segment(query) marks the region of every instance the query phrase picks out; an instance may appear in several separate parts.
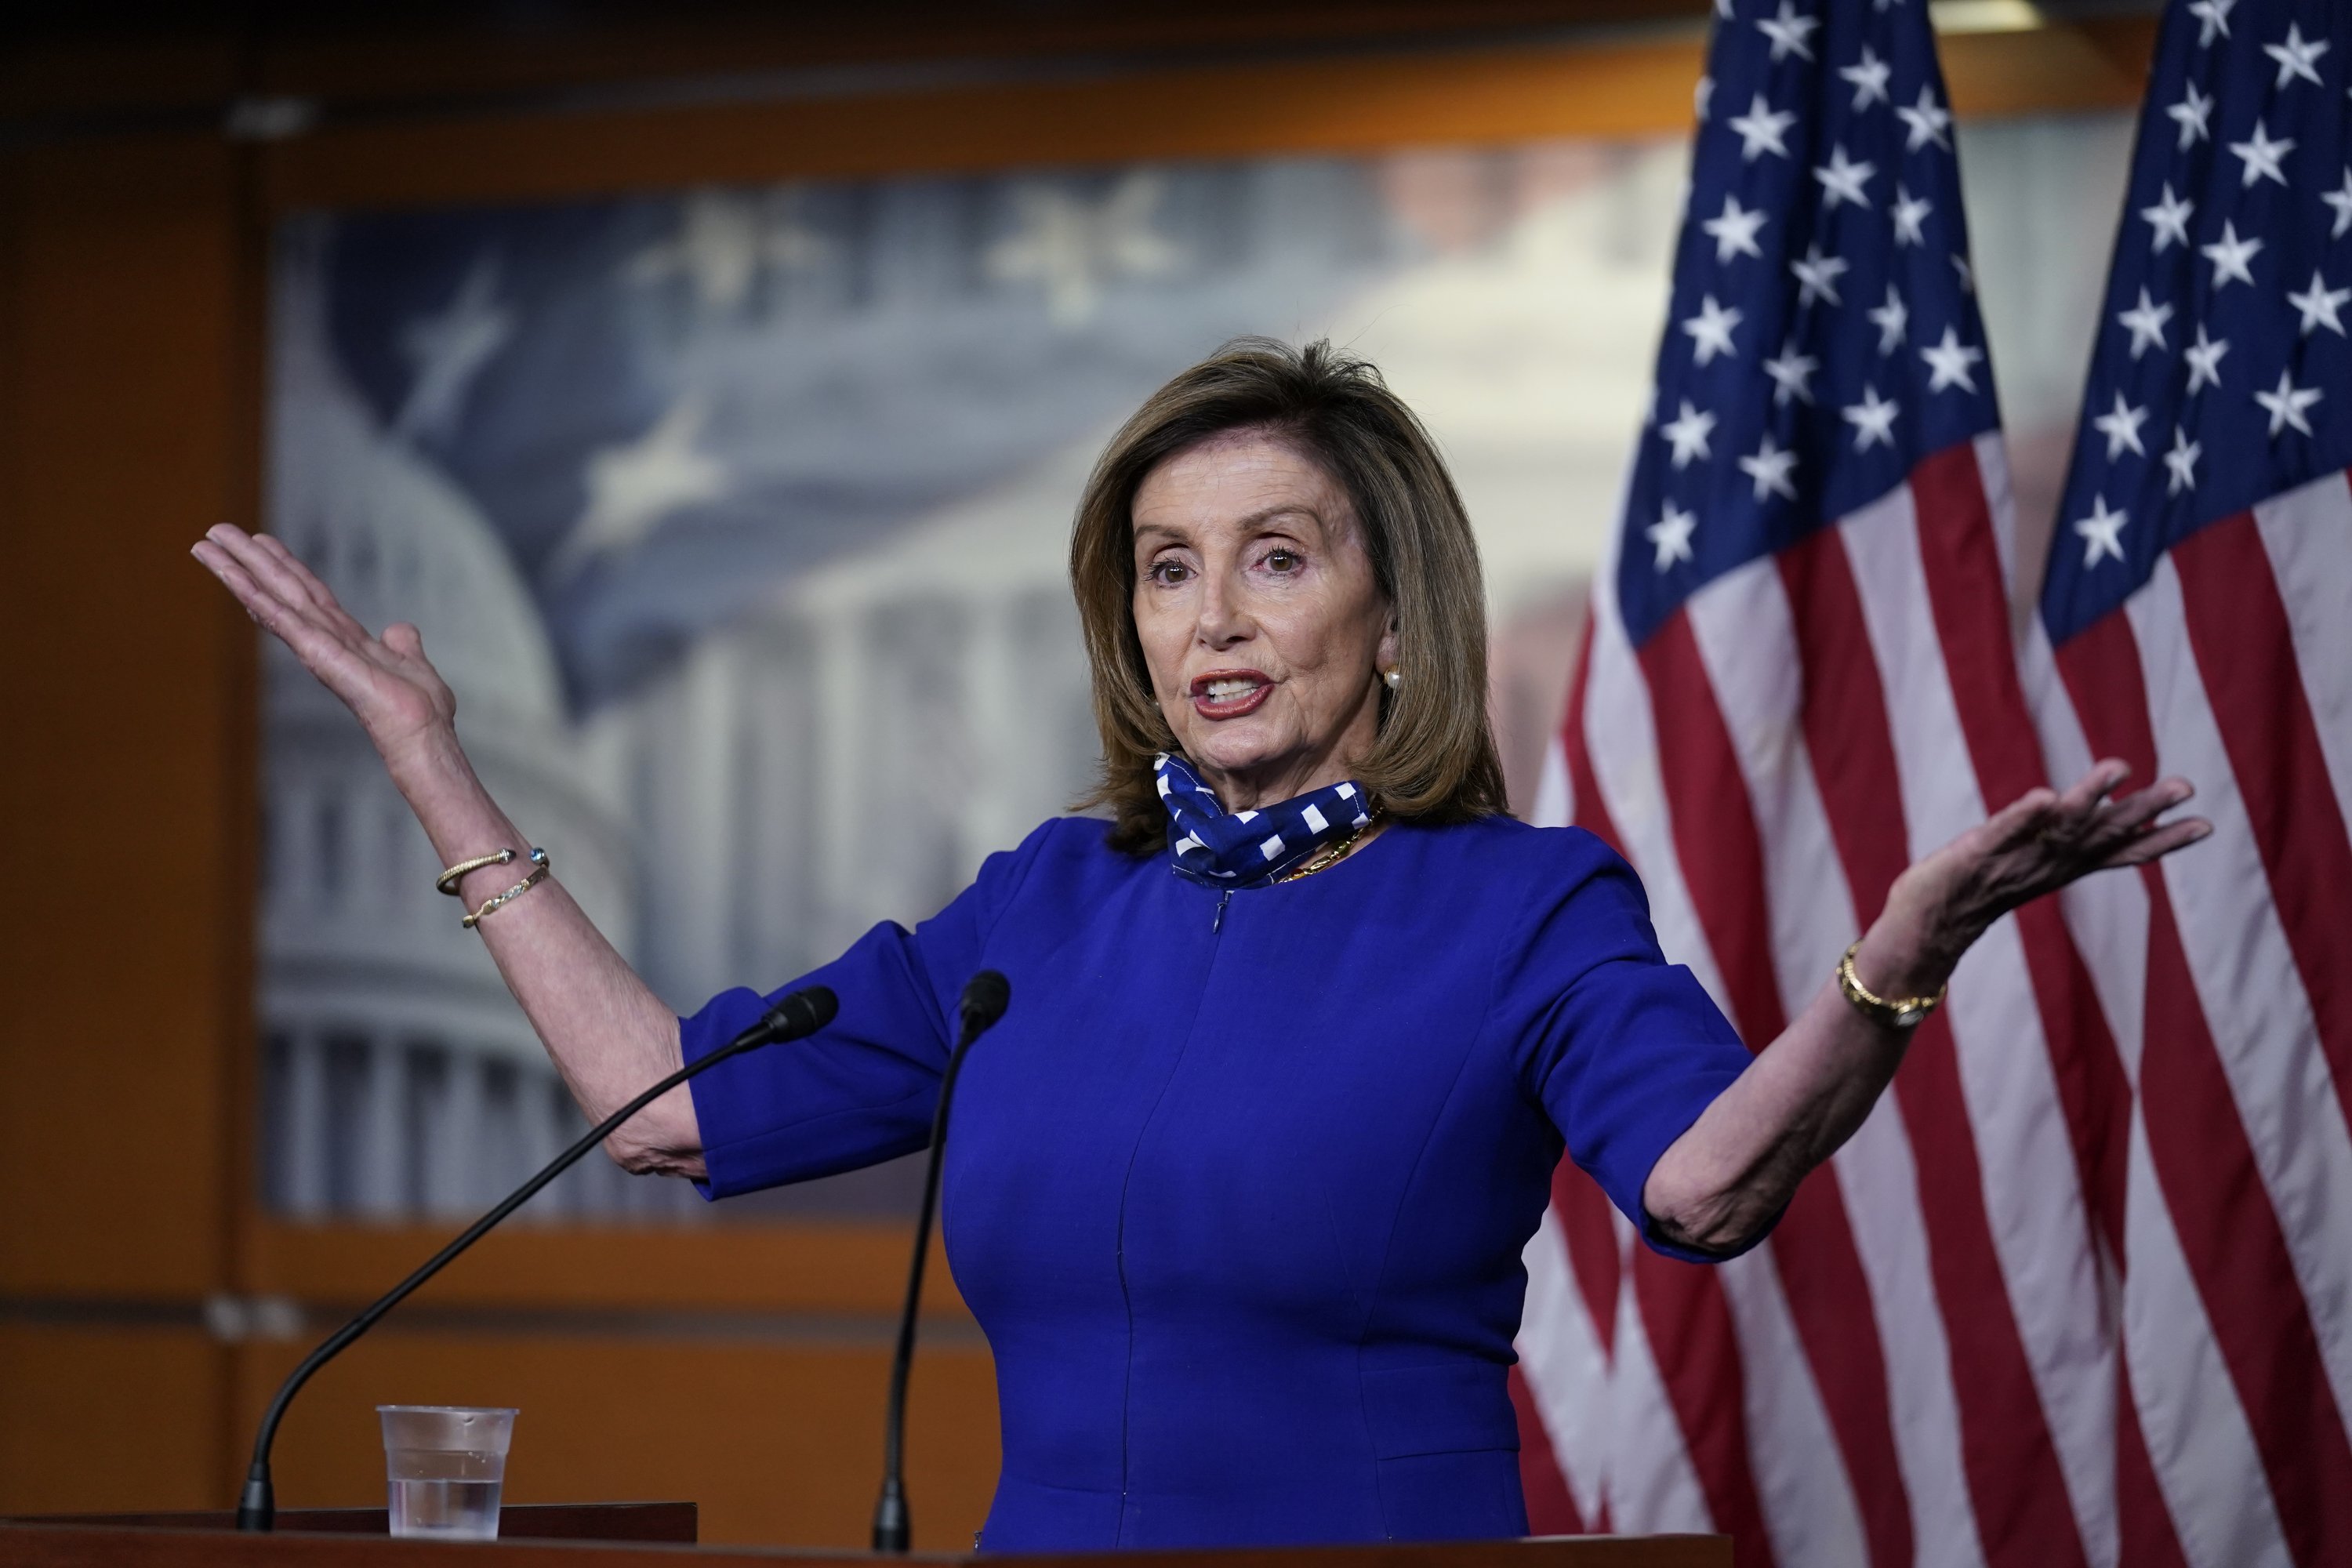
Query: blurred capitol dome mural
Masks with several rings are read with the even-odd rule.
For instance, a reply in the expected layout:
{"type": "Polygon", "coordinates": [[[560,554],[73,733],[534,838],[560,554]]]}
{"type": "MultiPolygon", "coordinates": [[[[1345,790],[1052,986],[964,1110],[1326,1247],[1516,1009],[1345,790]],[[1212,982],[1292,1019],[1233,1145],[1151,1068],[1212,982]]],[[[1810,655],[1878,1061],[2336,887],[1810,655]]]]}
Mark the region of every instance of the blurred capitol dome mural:
{"type": "MultiPolygon", "coordinates": [[[[306,216],[280,228],[273,279],[269,523],[372,627],[411,619],[460,698],[460,731],[492,790],[651,986],[680,1011],[734,984],[772,988],[831,956],[877,920],[919,921],[1087,784],[1097,753],[1065,555],[1070,510],[1101,442],[1160,382],[1237,333],[1330,338],[1375,361],[1444,444],[1482,538],[1496,643],[1494,705],[1517,805],[1532,799],[1580,630],[1582,587],[1608,538],[1660,331],[1686,142],[1675,139],[1350,158],[1273,158],[1080,172],[826,182],[509,208],[306,216]]],[[[433,880],[434,857],[351,719],[276,650],[265,686],[266,887],[261,921],[265,1180],[271,1207],[289,1216],[401,1218],[481,1208],[583,1127],[520,1013],[433,880]]],[[[2022,489],[2032,486],[2034,429],[2070,419],[2129,123],[2099,118],[1988,126],[1967,142],[1979,261],[2022,489]]],[[[524,1216],[670,1219],[901,1212],[919,1178],[902,1164],[721,1205],[587,1161],[524,1216]]]]}

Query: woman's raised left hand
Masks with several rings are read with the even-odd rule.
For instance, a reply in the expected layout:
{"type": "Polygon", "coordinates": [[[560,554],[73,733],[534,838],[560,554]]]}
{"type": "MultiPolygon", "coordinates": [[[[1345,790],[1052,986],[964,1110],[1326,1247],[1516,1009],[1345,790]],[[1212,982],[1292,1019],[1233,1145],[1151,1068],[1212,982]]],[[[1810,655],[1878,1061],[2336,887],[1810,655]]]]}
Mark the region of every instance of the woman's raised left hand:
{"type": "Polygon", "coordinates": [[[2195,816],[2159,822],[2163,814],[2192,798],[2194,788],[2187,780],[2171,776],[2128,794],[2115,793],[2130,777],[2129,764],[2111,759],[2099,762],[2069,790],[2037,788],[1906,869],[1892,888],[1880,928],[1910,934],[1912,983],[1933,991],[1972,942],[2002,914],[2095,871],[2145,864],[2210,835],[2211,823],[2195,816]]]}
{"type": "MultiPolygon", "coordinates": [[[[1862,1122],[1900,1063],[1910,1034],[1852,1007],[1832,978],[1822,985],[1808,1006],[1659,1159],[1643,1188],[1644,1207],[1659,1235],[1701,1249],[1727,1252],[1748,1244],[1787,1202],[1801,1179],[1837,1150],[1862,1122]]],[[[2095,871],[2145,864],[2210,835],[2211,824],[2200,818],[2158,819],[2193,795],[2192,785],[2176,776],[2117,796],[2131,770],[2122,762],[2107,759],[2063,793],[2039,787],[1903,871],[1854,953],[1854,971],[1869,989],[1887,997],[1925,997],[1939,994],[1967,948],[2002,914],[2095,871]]]]}

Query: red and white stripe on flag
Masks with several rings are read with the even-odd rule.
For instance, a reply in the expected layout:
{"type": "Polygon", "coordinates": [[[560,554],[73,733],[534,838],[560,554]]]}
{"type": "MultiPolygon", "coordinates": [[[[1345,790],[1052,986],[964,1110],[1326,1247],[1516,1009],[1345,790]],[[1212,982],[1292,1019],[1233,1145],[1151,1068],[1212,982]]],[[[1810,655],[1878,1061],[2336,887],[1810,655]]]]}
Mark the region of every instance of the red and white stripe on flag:
{"type": "Polygon", "coordinates": [[[2123,1358],[2152,1471],[2190,1563],[2352,1563],[2352,479],[2340,471],[2298,486],[2181,539],[2124,604],[2053,650],[2038,622],[2022,655],[2032,710],[2054,772],[2117,755],[2144,778],[2175,773],[2194,780],[2213,839],[2154,868],[2078,885],[2061,900],[2112,1029],[2115,1070],[2130,1089],[2117,1158],[2126,1235],[2118,1318],[2123,1358]]]}
{"type": "Polygon", "coordinates": [[[2214,838],[2155,868],[2097,877],[2002,921],[1970,952],[1883,1102],[1759,1251],[1713,1271],[1652,1255],[1570,1164],[1535,1241],[1518,1374],[1537,1531],[1727,1530],[1750,1563],[2329,1563],[2352,1552],[2352,479],[2333,474],[2197,532],[2125,606],[2054,653],[2037,628],[2018,657],[2009,636],[2010,509],[2000,443],[1990,434],[1925,459],[1903,488],[1802,543],[1707,584],[1640,651],[1626,639],[1605,565],[1539,817],[1595,831],[1635,865],[1668,956],[1692,966],[1752,1043],[1766,1043],[1810,996],[1902,868],[2036,784],[2119,755],[2142,781],[2176,772],[2195,780],[2214,838]]]}
{"type": "MultiPolygon", "coordinates": [[[[1947,1007],[1923,1026],[1893,1089],[1830,1167],[1809,1180],[1767,1246],[1716,1270],[1679,1264],[1641,1248],[1580,1173],[1564,1166],[1548,1224],[1532,1243],[1520,1376],[1562,1484],[1529,1487],[1536,1529],[1727,1530],[1748,1563],[2111,1563],[2146,1469],[2118,1397],[2112,1280],[2123,1237],[2103,1135],[2129,1097],[2089,983],[2053,905],[2005,919],[1967,957],[1947,1007]]],[[[1849,518],[1706,584],[1637,651],[1627,640],[1604,565],[1545,813],[1609,839],[1642,875],[1664,951],[1697,973],[1754,1047],[1769,1043],[1824,982],[1845,942],[1875,915],[1901,868],[2043,780],[2008,631],[2008,487],[1997,435],[1928,456],[1903,486],[1849,518]]]]}
{"type": "Polygon", "coordinates": [[[2092,379],[2100,427],[2084,434],[2042,611],[2021,646],[2010,630],[2015,530],[2001,445],[1979,380],[1975,311],[1931,258],[1969,279],[1958,196],[1922,16],[1738,2],[1716,34],[1654,419],[1636,455],[1618,557],[1605,562],[1538,820],[1591,829],[1635,866],[1666,955],[1689,965],[1758,1049],[1811,999],[1904,867],[2032,788],[2121,756],[2139,781],[2185,774],[2214,836],[2154,867],[2093,877],[2000,921],[1968,954],[1883,1101],[1757,1251],[1711,1270],[1651,1253],[1570,1164],[1527,1256],[1529,1287],[1517,1379],[1535,1529],[1729,1531],[1744,1564],[2298,1565],[2352,1563],[2352,491],[2341,467],[2347,374],[2333,257],[2352,225],[2352,170],[2333,195],[2351,32],[2321,0],[2281,0],[2274,11],[2177,3],[2165,21],[2092,379]],[[1925,81],[1894,136],[1879,100],[1887,65],[1925,81]],[[1895,174],[1893,237],[1852,193],[1895,174]],[[2223,295],[2218,271],[2267,247],[2250,289],[2223,295]],[[1839,342],[1885,289],[1867,352],[1839,342]],[[2200,101],[2221,116],[2201,141],[2176,122],[2200,101]],[[2305,163],[2272,182],[2258,165],[2301,146],[2305,163]],[[2201,250],[2167,236],[2190,214],[2194,195],[2201,250]]]}

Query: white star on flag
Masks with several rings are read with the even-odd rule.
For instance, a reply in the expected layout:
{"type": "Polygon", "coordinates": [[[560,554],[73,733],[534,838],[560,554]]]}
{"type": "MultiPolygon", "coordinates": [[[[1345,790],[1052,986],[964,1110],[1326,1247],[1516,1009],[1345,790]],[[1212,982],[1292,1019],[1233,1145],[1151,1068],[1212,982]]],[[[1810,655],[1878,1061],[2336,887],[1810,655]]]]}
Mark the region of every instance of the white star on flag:
{"type": "Polygon", "coordinates": [[[2139,214],[2154,229],[2152,247],[2154,254],[2161,255],[2170,244],[2177,242],[2186,247],[2189,243],[2187,225],[2194,211],[2193,203],[2175,196],[2168,181],[2163,186],[2159,203],[2141,209],[2139,214]]]}
{"type": "Polygon", "coordinates": [[[1775,64],[1780,62],[1792,51],[1810,63],[1814,58],[1807,41],[1811,32],[1820,26],[1819,18],[1796,14],[1790,0],[1782,0],[1776,17],[1757,20],[1755,25],[1771,42],[1770,58],[1775,64]]]}
{"type": "Polygon", "coordinates": [[[1737,254],[1761,258],[1757,237],[1767,220],[1765,209],[1742,209],[1734,195],[1727,194],[1720,215],[1701,224],[1702,230],[1716,240],[1718,265],[1727,264],[1737,254]]]}
{"type": "Polygon", "coordinates": [[[1698,410],[1686,399],[1681,402],[1678,418],[1660,426],[1660,434],[1671,444],[1673,466],[1679,471],[1692,460],[1711,458],[1707,438],[1717,421],[1714,414],[1698,410]]]}
{"type": "Polygon", "coordinates": [[[2175,311],[2171,304],[2152,302],[2147,289],[2142,287],[2137,307],[2117,313],[2117,321],[2132,333],[2131,354],[2137,362],[2149,346],[2168,352],[2164,328],[2175,311]]]}
{"type": "Polygon", "coordinates": [[[414,378],[393,424],[394,431],[412,437],[452,435],[476,378],[514,334],[515,313],[498,303],[500,267],[497,255],[488,252],[475,260],[444,310],[408,323],[401,331],[398,346],[414,369],[414,378]]]}
{"type": "Polygon", "coordinates": [[[2251,286],[2253,280],[2248,265],[2253,256],[2263,249],[2264,242],[2257,237],[2242,240],[2236,236],[2233,221],[2225,221],[2223,234],[2219,241],[2200,247],[2201,252],[2213,262],[2215,268],[2213,286],[2216,292],[2232,280],[2243,281],[2251,286]]]}
{"type": "Polygon", "coordinates": [[[2184,82],[2184,97],[2165,112],[2179,125],[2179,151],[2186,151],[2200,140],[2210,140],[2210,115],[2214,104],[2214,97],[2200,93],[2194,82],[2184,82]]]}
{"type": "Polygon", "coordinates": [[[2315,85],[2323,85],[2315,67],[2317,59],[2328,51],[2330,45],[2324,39],[2306,42],[2300,34],[2298,26],[2292,22],[2284,43],[2263,46],[2263,52],[2278,62],[2280,68],[2274,90],[2283,90],[2294,80],[2300,79],[2315,85]]]}
{"type": "Polygon", "coordinates": [[[1890,354],[1901,344],[1907,327],[1908,311],[1895,285],[1889,282],[1885,304],[1865,312],[1866,317],[1881,332],[1879,351],[1883,356],[1890,354]]]}
{"type": "Polygon", "coordinates": [[[1807,255],[1790,263],[1790,269],[1801,284],[1800,307],[1811,305],[1818,298],[1825,298],[1832,306],[1843,304],[1834,280],[1848,269],[1848,263],[1834,256],[1823,257],[1816,245],[1809,245],[1807,255]]]}
{"type": "Polygon", "coordinates": [[[2346,335],[2338,312],[2343,304],[2352,301],[2352,289],[2328,289],[2320,272],[2315,268],[2310,285],[2304,293],[2288,293],[2286,301],[2299,312],[2301,336],[2307,336],[2317,327],[2324,326],[2340,337],[2346,335]]]}
{"type": "Polygon", "coordinates": [[[1703,124],[1708,120],[1715,83],[1711,76],[1703,75],[1695,87],[1693,100],[1695,118],[1703,124]]]}
{"type": "Polygon", "coordinates": [[[1643,533],[1655,548],[1654,569],[1661,574],[1676,562],[1688,562],[1694,559],[1690,541],[1696,523],[1696,513],[1677,509],[1671,500],[1665,502],[1660,521],[1646,527],[1643,533]]]}
{"type": "Polygon", "coordinates": [[[1852,109],[1858,112],[1873,101],[1890,102],[1887,87],[1892,68],[1865,43],[1858,64],[1838,69],[1839,76],[1854,86],[1855,90],[1852,109]]]}
{"type": "Polygon", "coordinates": [[[1918,351],[1930,370],[1929,392],[1946,390],[1957,384],[1971,394],[1977,393],[1970,368],[1984,358],[1982,350],[1960,342],[1953,327],[1947,325],[1940,342],[1918,351]]]}
{"type": "Polygon", "coordinates": [[[1752,162],[1761,152],[1769,152],[1784,158],[1790,155],[1783,139],[1785,132],[1797,118],[1793,112],[1773,110],[1760,92],[1753,95],[1748,113],[1727,121],[1727,127],[1741,137],[1743,161],[1752,162]]]}
{"type": "Polygon", "coordinates": [[[1182,250],[1153,226],[1165,184],[1160,174],[1139,169],[1124,175],[1110,191],[1097,198],[1068,191],[1048,181],[1024,184],[1012,191],[1020,226],[995,242],[982,256],[990,277],[1006,282],[1034,281],[1042,290],[1051,321],[1067,330],[1093,321],[1111,283],[1119,279],[1160,277],[1175,271],[1185,259],[1182,250]]]}
{"type": "Polygon", "coordinates": [[[1843,418],[1856,427],[1855,452],[1863,452],[1875,442],[1894,447],[1893,422],[1899,411],[1900,404],[1894,400],[1882,400],[1873,385],[1865,384],[1863,403],[1842,407],[1843,418]]]}
{"type": "Polygon", "coordinates": [[[2205,325],[2200,322],[2197,330],[2197,342],[2184,349],[2184,358],[2191,371],[2185,393],[2192,395],[2203,385],[2219,385],[2218,364],[2230,347],[2227,340],[2209,340],[2205,325]]]}
{"type": "Polygon", "coordinates": [[[1739,458],[1738,467],[1754,480],[1754,500],[1760,503],[1770,494],[1777,494],[1789,500],[1797,499],[1790,475],[1797,461],[1796,453],[1777,447],[1770,432],[1762,435],[1759,449],[1754,455],[1739,458]]]}
{"type": "Polygon", "coordinates": [[[1810,405],[1813,400],[1810,388],[1810,377],[1819,367],[1819,360],[1799,353],[1795,342],[1790,342],[1778,357],[1765,360],[1761,367],[1775,384],[1773,398],[1775,406],[1783,406],[1792,396],[1810,405]]]}
{"type": "Polygon", "coordinates": [[[2237,0],[2195,0],[2189,7],[2189,14],[2200,22],[2200,47],[2210,47],[2217,35],[2223,37],[2231,36],[2227,19],[2237,0]]]}
{"type": "Polygon", "coordinates": [[[683,394],[656,422],[632,442],[600,449],[588,459],[585,477],[590,503],[549,561],[547,573],[558,580],[569,578],[595,557],[618,554],[641,543],[665,519],[684,508],[724,498],[733,485],[728,464],[698,447],[708,416],[708,403],[699,394],[683,394]]]}
{"type": "Polygon", "coordinates": [[[1923,220],[1933,212],[1933,205],[1923,197],[1911,197],[1899,181],[1895,188],[1896,200],[1892,212],[1895,243],[1899,247],[1924,243],[1923,220]]]}
{"type": "Polygon", "coordinates": [[[2268,178],[2284,185],[2287,184],[2280,161],[2297,145],[2294,138],[2284,138],[2274,142],[2270,139],[2264,126],[2257,121],[2249,140],[2229,143],[2229,150],[2242,161],[2242,186],[2251,187],[2260,179],[2268,178]]]}
{"type": "Polygon", "coordinates": [[[1950,150],[1945,134],[1951,122],[1951,114],[1937,103],[1931,86],[1922,84],[1914,107],[1897,107],[1895,113],[1907,128],[1906,152],[1918,152],[1931,142],[1940,148],[1950,150]]]}
{"type": "Polygon", "coordinates": [[[2072,526],[2074,532],[2086,542],[2084,563],[2085,568],[2096,565],[2103,557],[2109,557],[2120,563],[2125,560],[2120,542],[2120,531],[2128,523],[2128,514],[2123,511],[2111,511],[2102,495],[2095,497],[2094,515],[2074,521],[2072,526]]]}
{"type": "Polygon", "coordinates": [[[2168,471],[2168,495],[2176,495],[2195,487],[2195,466],[2201,456],[2201,444],[2189,440],[2185,429],[2176,428],[2175,440],[2171,447],[2164,454],[2163,460],[2168,471]]]}
{"type": "Polygon", "coordinates": [[[2107,438],[2106,457],[2112,463],[2126,447],[2134,453],[2144,458],[2146,453],[2138,432],[2147,415],[2147,408],[2129,406],[2122,391],[2116,390],[2112,411],[2093,420],[2093,427],[2107,438]]]}
{"type": "Polygon", "coordinates": [[[2322,392],[2318,387],[2298,388],[2292,384],[2289,372],[2283,367],[2276,390],[2267,393],[2258,391],[2253,394],[2254,401],[2271,415],[2268,435],[2274,439],[2290,426],[2306,437],[2314,434],[2305,416],[2309,408],[2322,400],[2322,392]]]}
{"type": "Polygon", "coordinates": [[[2352,165],[2344,170],[2342,184],[2337,191],[2321,194],[2321,201],[2334,210],[2336,216],[2331,230],[2331,239],[2343,237],[2348,230],[2352,230],[2352,165]]]}
{"type": "Polygon", "coordinates": [[[699,191],[688,199],[674,237],[635,253],[623,275],[635,282],[652,282],[677,275],[688,280],[700,304],[723,312],[739,309],[748,299],[766,267],[799,268],[823,260],[832,249],[822,236],[778,216],[768,203],[717,191],[699,191]]]}
{"type": "Polygon", "coordinates": [[[1832,146],[1830,163],[1814,167],[1813,174],[1824,190],[1824,211],[1835,207],[1842,200],[1866,209],[1872,205],[1863,187],[1876,171],[1871,163],[1850,161],[1843,146],[1841,142],[1832,146]]]}
{"type": "Polygon", "coordinates": [[[1695,363],[1703,367],[1719,354],[1737,357],[1731,333],[1742,319],[1742,312],[1736,309],[1724,309],[1710,293],[1703,298],[1700,313],[1680,322],[1681,327],[1694,341],[1695,363]]]}

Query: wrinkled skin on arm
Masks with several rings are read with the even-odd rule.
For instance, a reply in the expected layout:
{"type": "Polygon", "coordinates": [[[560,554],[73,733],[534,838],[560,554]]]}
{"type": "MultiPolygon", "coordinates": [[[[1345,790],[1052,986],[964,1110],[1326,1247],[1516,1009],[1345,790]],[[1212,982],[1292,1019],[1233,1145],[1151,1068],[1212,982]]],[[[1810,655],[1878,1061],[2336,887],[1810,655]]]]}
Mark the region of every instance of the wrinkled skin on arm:
{"type": "MultiPolygon", "coordinates": [[[[1877,1024],[1847,1001],[1832,975],[1802,1012],[1661,1157],[1644,1185],[1644,1205],[1658,1234],[1702,1251],[1733,1251],[1749,1240],[1787,1203],[1800,1179],[1830,1157],[1861,1124],[1899,1066],[1911,1031],[1877,1024]]],[[[2158,820],[2194,794],[2187,781],[2173,778],[2117,796],[2129,767],[2113,760],[2101,762],[2064,793],[2038,788],[1904,871],[1854,956],[1856,978],[1881,997],[1928,996],[1941,990],[1964,952],[2000,915],[2088,874],[2150,862],[2210,835],[2204,819],[2158,820]]]]}
{"type": "MultiPolygon", "coordinates": [[[[223,525],[211,530],[192,552],[260,626],[278,637],[356,716],[446,866],[509,847],[525,853],[530,843],[484,789],[457,739],[455,695],[426,658],[417,628],[402,622],[373,637],[339,605],[331,591],[278,541],[223,525]]],[[[616,952],[554,876],[496,912],[476,928],[590,1121],[598,1121],[682,1062],[677,1020],[616,952]]],[[[681,1086],[639,1113],[607,1141],[608,1152],[631,1171],[701,1175],[701,1142],[689,1093],[681,1086]]],[[[470,909],[520,879],[518,865],[496,865],[469,873],[460,883],[461,899],[470,909]]]]}

